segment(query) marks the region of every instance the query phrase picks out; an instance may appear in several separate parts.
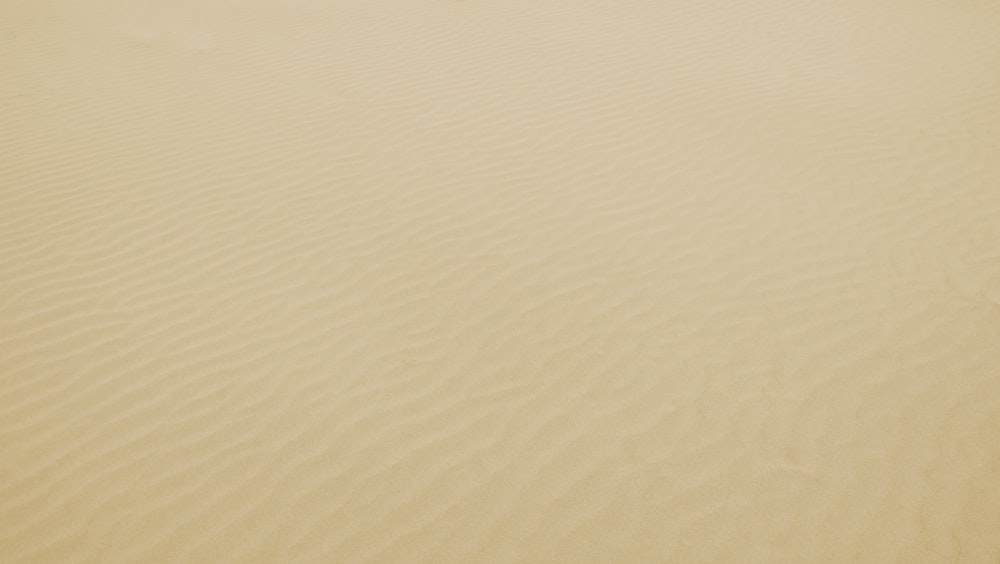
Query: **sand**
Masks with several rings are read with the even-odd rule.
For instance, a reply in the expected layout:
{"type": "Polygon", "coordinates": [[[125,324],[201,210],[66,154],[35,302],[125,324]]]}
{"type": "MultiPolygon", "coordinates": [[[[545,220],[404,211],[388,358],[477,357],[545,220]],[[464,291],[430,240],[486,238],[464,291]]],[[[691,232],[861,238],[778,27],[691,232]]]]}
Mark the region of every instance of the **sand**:
{"type": "Polygon", "coordinates": [[[6,0],[0,7],[0,560],[6,562],[744,563],[1000,563],[1000,4],[971,0],[717,1],[587,0],[6,0]]]}

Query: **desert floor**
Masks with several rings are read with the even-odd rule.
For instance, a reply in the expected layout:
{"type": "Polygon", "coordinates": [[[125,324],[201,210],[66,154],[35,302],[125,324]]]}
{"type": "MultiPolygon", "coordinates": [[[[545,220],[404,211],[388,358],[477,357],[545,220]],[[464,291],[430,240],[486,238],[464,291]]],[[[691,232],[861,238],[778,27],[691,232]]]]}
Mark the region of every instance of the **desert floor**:
{"type": "Polygon", "coordinates": [[[709,1],[667,0],[8,0],[0,3],[0,561],[7,563],[307,562],[438,563],[1000,563],[1000,3],[978,0],[709,1]]]}

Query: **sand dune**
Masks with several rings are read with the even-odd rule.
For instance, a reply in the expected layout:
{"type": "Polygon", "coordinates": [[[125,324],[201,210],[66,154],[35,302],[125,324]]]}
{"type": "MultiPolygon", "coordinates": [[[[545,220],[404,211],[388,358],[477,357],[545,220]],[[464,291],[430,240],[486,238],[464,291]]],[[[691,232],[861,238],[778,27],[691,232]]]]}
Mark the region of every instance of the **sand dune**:
{"type": "Polygon", "coordinates": [[[1000,562],[1000,5],[970,0],[795,2],[392,0],[9,0],[0,5],[0,559],[4,562],[822,562],[1000,562]]]}

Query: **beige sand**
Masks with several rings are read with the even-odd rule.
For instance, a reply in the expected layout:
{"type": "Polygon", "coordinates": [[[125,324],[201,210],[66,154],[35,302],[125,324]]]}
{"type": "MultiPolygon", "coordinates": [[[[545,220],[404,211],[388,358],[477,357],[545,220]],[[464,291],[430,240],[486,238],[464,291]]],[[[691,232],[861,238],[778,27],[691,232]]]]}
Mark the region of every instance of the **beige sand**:
{"type": "Polygon", "coordinates": [[[0,560],[7,562],[524,562],[995,563],[1000,561],[1000,3],[968,0],[722,1],[653,0],[6,0],[0,9],[0,560]]]}

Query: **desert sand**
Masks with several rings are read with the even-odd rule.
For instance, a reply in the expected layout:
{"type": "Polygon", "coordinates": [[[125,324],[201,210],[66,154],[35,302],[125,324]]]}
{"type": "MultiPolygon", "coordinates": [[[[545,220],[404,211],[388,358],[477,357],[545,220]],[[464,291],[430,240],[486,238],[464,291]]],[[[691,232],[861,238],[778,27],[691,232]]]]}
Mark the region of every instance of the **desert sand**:
{"type": "Polygon", "coordinates": [[[685,0],[9,0],[0,4],[0,560],[6,563],[306,562],[437,563],[997,563],[1000,559],[1000,3],[974,0],[697,2],[685,0]]]}

